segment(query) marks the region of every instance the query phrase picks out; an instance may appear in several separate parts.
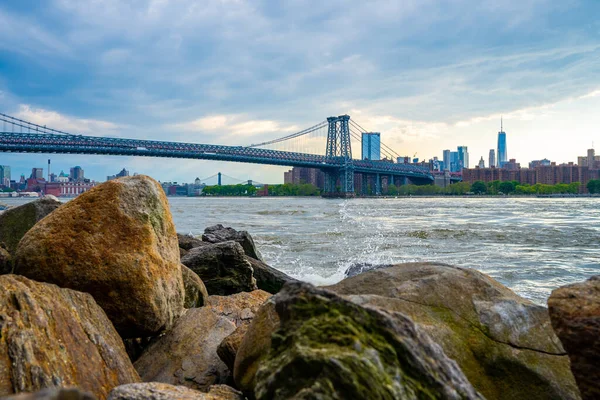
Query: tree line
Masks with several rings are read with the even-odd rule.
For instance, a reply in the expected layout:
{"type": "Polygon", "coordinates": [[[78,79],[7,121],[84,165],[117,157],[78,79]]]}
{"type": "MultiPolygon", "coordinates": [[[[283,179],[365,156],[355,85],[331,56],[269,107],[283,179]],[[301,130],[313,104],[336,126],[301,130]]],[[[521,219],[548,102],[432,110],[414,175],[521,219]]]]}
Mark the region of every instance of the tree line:
{"type": "MultiPolygon", "coordinates": [[[[268,196],[320,196],[321,192],[319,188],[312,184],[295,184],[285,183],[287,184],[271,185],[268,186],[268,196]]],[[[257,189],[255,186],[246,184],[239,184],[237,185],[205,186],[201,195],[210,196],[252,196],[256,195],[257,189]]]]}
{"type": "MultiPolygon", "coordinates": [[[[493,181],[486,183],[482,181],[477,181],[472,184],[464,182],[459,182],[448,186],[444,188],[432,185],[418,186],[420,185],[403,185],[398,187],[394,185],[389,185],[384,193],[388,195],[459,195],[474,194],[481,195],[485,194],[490,195],[505,195],[516,194],[520,195],[549,194],[577,194],[579,191],[580,183],[576,182],[565,184],[560,183],[555,185],[539,184],[532,185],[526,184],[521,184],[516,181],[493,181]]],[[[592,193],[600,193],[600,179],[597,184],[588,185],[588,190],[592,193]]]]}

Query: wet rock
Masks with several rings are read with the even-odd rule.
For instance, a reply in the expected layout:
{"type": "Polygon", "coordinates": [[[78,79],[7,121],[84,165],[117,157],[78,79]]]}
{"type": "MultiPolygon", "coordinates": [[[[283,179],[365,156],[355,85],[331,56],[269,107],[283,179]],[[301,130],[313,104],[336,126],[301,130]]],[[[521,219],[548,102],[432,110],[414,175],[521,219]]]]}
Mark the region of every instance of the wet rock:
{"type": "Polygon", "coordinates": [[[0,247],[0,275],[12,273],[12,260],[11,256],[7,250],[6,250],[2,247],[0,247]]]}
{"type": "Polygon", "coordinates": [[[151,178],[139,175],[106,182],[66,203],[35,225],[21,240],[15,258],[15,273],[40,281],[55,283],[60,286],[90,293],[107,314],[121,335],[126,338],[151,336],[172,326],[173,322],[183,311],[184,291],[177,238],[166,197],[160,185],[151,178]]]}
{"type": "Polygon", "coordinates": [[[399,312],[410,318],[429,334],[434,341],[441,345],[447,355],[456,361],[473,386],[489,399],[519,399],[524,398],[575,399],[579,397],[565,352],[551,328],[547,309],[522,298],[493,279],[475,270],[459,268],[442,264],[410,263],[371,271],[349,278],[327,288],[360,305],[377,307],[392,312],[399,312]]]}
{"type": "Polygon", "coordinates": [[[191,235],[192,234],[186,235],[178,233],[177,235],[179,247],[187,251],[191,250],[193,248],[199,247],[207,245],[207,243],[191,235]]]}
{"type": "Polygon", "coordinates": [[[208,298],[208,294],[204,284],[198,275],[184,265],[181,265],[183,280],[185,291],[185,295],[184,308],[193,308],[202,307],[206,302],[208,298]]]}
{"type": "Polygon", "coordinates": [[[249,324],[243,324],[238,326],[235,331],[224,339],[219,345],[217,349],[217,354],[222,361],[223,361],[230,371],[234,371],[234,366],[236,355],[244,337],[248,329],[249,324]]]}
{"type": "Polygon", "coordinates": [[[600,276],[595,276],[584,282],[564,286],[553,291],[548,301],[550,316],[554,330],[560,339],[568,354],[571,362],[571,367],[583,399],[600,399],[600,276]]]}
{"type": "Polygon", "coordinates": [[[350,266],[345,272],[345,277],[352,277],[368,271],[385,268],[392,266],[392,264],[382,264],[360,263],[355,263],[350,266]]]}
{"type": "Polygon", "coordinates": [[[188,252],[188,251],[181,248],[179,248],[180,258],[182,258],[189,253],[188,252]]]}
{"type": "Polygon", "coordinates": [[[206,228],[202,238],[203,242],[218,243],[229,241],[236,241],[241,245],[246,255],[257,260],[262,260],[261,256],[257,249],[251,236],[247,231],[237,231],[230,227],[224,227],[221,223],[213,226],[206,228]]]}
{"type": "Polygon", "coordinates": [[[0,243],[13,255],[16,249],[19,242],[28,231],[39,221],[62,205],[58,200],[47,198],[42,198],[19,206],[10,208],[0,214],[0,243]]]}
{"type": "Polygon", "coordinates": [[[251,258],[253,257],[246,256],[246,260],[250,263],[253,269],[253,275],[256,280],[256,284],[259,289],[275,294],[280,291],[283,286],[286,282],[295,282],[297,280],[270,266],[261,261],[251,258]]]}
{"type": "Polygon", "coordinates": [[[279,327],[280,322],[279,317],[275,309],[275,302],[271,296],[256,313],[252,321],[249,325],[239,346],[236,353],[233,371],[233,377],[237,388],[249,395],[253,395],[256,384],[256,373],[261,363],[267,355],[271,347],[271,336],[279,327]]]}
{"type": "Polygon", "coordinates": [[[257,371],[255,394],[257,399],[336,398],[420,399],[425,398],[456,399],[482,399],[464,376],[459,367],[408,318],[398,313],[391,313],[374,308],[360,306],[333,293],[304,283],[287,284],[273,299],[276,311],[280,319],[280,327],[273,336],[270,350],[257,371]]]}
{"type": "Polygon", "coordinates": [[[11,396],[2,397],[2,400],[97,400],[97,397],[87,392],[82,391],[77,388],[48,388],[32,393],[23,393],[11,396]]]}
{"type": "Polygon", "coordinates": [[[204,283],[209,295],[228,295],[244,291],[249,292],[257,289],[255,278],[253,276],[253,270],[250,264],[246,259],[242,248],[238,242],[231,241],[205,246],[197,247],[190,250],[188,254],[181,259],[181,263],[188,267],[198,275],[204,283]]]}
{"type": "Polygon", "coordinates": [[[77,386],[96,395],[99,399],[104,399],[112,388],[121,384],[138,382],[139,378],[127,356],[123,343],[106,315],[89,294],[61,288],[50,284],[36,282],[18,275],[1,275],[0,280],[0,396],[22,392],[33,392],[44,388],[77,386]]]}
{"type": "Polygon", "coordinates": [[[199,391],[190,389],[184,386],[176,386],[168,384],[156,382],[151,382],[147,383],[140,383],[123,385],[116,388],[110,393],[109,400],[243,400],[241,393],[230,387],[223,385],[215,385],[210,387],[208,393],[204,393],[199,391]]]}
{"type": "Polygon", "coordinates": [[[143,381],[148,382],[161,382],[176,385],[182,385],[196,390],[207,391],[208,387],[214,384],[226,383],[230,375],[226,365],[219,358],[216,351],[221,341],[236,329],[235,324],[227,318],[220,315],[209,307],[188,309],[177,321],[174,327],[163,335],[159,337],[149,346],[134,364],[143,381]]]}

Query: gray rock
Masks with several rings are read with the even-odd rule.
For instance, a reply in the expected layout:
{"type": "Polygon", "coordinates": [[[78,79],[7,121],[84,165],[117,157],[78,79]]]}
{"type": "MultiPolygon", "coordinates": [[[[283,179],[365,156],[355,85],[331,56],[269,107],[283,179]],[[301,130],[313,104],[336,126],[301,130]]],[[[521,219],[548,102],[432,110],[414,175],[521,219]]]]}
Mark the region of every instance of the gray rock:
{"type": "Polygon", "coordinates": [[[352,277],[363,273],[368,271],[385,268],[392,266],[392,264],[382,264],[360,263],[356,263],[349,266],[345,272],[345,277],[352,277]]]}
{"type": "Polygon", "coordinates": [[[19,242],[28,231],[39,221],[62,205],[62,203],[50,198],[42,198],[19,206],[10,208],[0,214],[0,243],[13,255],[16,249],[19,242]]]}
{"type": "Polygon", "coordinates": [[[193,248],[203,246],[207,243],[195,237],[190,235],[186,235],[178,233],[177,235],[178,239],[179,247],[187,252],[193,248]]]}
{"type": "Polygon", "coordinates": [[[260,289],[270,293],[275,294],[280,291],[284,284],[288,282],[295,282],[297,280],[274,268],[260,261],[246,255],[246,260],[250,263],[253,269],[253,275],[256,280],[257,287],[260,289]]]}
{"type": "Polygon", "coordinates": [[[255,393],[256,399],[318,399],[420,399],[424,398],[451,399],[482,399],[463,374],[455,362],[447,357],[439,346],[435,343],[408,318],[401,314],[358,305],[330,292],[305,283],[289,283],[274,297],[275,309],[280,319],[280,327],[273,336],[270,350],[257,371],[255,393]]]}
{"type": "Polygon", "coordinates": [[[112,390],[107,400],[243,400],[241,393],[232,388],[225,385],[215,385],[211,386],[207,393],[205,393],[182,386],[176,386],[168,384],[156,382],[150,382],[146,383],[141,383],[122,385],[112,390]]]}
{"type": "Polygon", "coordinates": [[[232,240],[240,243],[246,255],[255,259],[262,261],[260,254],[257,249],[251,236],[247,231],[237,231],[230,227],[225,227],[218,223],[217,225],[206,228],[202,238],[203,241],[211,243],[219,243],[232,240]]]}
{"type": "Polygon", "coordinates": [[[207,246],[197,247],[190,250],[188,254],[181,259],[181,263],[188,267],[199,276],[204,283],[209,295],[228,295],[244,291],[249,292],[257,289],[256,282],[251,264],[246,260],[243,249],[240,244],[234,241],[229,241],[221,243],[213,244],[207,246]]]}

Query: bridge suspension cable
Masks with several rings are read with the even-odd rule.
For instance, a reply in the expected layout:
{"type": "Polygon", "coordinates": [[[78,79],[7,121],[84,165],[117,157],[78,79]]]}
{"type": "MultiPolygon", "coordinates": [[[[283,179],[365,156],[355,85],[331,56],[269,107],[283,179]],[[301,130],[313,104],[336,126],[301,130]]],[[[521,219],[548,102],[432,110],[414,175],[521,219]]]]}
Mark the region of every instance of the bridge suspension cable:
{"type": "MultiPolygon", "coordinates": [[[[386,157],[388,156],[392,159],[396,158],[401,156],[399,154],[384,143],[380,141],[380,144],[383,149],[382,150],[382,154],[383,152],[386,157]]],[[[353,125],[355,129],[358,129],[360,133],[364,133],[368,132],[360,125],[356,122],[351,119],[350,121],[351,125],[353,125]]],[[[354,134],[355,139],[359,139],[355,136],[358,134],[354,134]]],[[[352,130],[351,133],[353,133],[352,130]]]]}
{"type": "Polygon", "coordinates": [[[245,147],[260,147],[285,141],[305,135],[320,129],[324,127],[328,124],[327,121],[323,121],[318,124],[300,131],[280,138],[260,143],[250,145],[245,147]]]}
{"type": "Polygon", "coordinates": [[[72,136],[78,136],[73,134],[58,130],[50,128],[16,118],[2,113],[0,113],[0,120],[13,126],[18,126],[27,129],[30,134],[33,131],[37,133],[54,134],[58,134],[72,136]]]}

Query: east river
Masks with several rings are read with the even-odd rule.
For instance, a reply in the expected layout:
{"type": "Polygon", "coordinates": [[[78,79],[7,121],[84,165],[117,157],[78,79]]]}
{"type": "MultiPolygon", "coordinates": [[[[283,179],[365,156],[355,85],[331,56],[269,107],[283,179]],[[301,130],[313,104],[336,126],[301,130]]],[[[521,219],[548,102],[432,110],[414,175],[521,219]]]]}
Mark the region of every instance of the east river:
{"type": "MultiPolygon", "coordinates": [[[[331,284],[343,279],[346,268],[355,263],[383,264],[418,261],[435,261],[476,269],[492,276],[521,295],[543,305],[552,289],[562,285],[583,280],[600,272],[600,198],[549,199],[545,198],[457,198],[447,197],[425,198],[329,200],[318,198],[178,198],[170,197],[171,209],[178,232],[201,235],[205,227],[219,223],[250,232],[267,263],[295,277],[317,284],[331,284]]],[[[15,205],[26,201],[21,199],[0,199],[4,203],[15,205]]]]}

